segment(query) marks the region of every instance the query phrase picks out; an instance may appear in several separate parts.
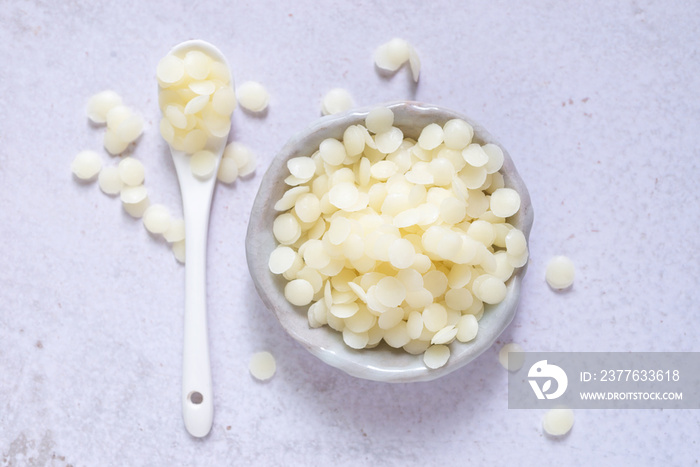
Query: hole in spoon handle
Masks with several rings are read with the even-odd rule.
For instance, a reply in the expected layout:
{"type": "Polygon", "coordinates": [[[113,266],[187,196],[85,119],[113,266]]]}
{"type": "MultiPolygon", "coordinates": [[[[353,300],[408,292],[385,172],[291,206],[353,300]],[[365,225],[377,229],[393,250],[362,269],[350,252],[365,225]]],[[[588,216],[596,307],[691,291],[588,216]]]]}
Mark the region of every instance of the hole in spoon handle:
{"type": "Polygon", "coordinates": [[[204,437],[210,432],[213,420],[213,399],[210,388],[204,388],[200,385],[197,389],[183,390],[182,410],[184,423],[187,430],[192,436],[199,437],[204,437]]]}

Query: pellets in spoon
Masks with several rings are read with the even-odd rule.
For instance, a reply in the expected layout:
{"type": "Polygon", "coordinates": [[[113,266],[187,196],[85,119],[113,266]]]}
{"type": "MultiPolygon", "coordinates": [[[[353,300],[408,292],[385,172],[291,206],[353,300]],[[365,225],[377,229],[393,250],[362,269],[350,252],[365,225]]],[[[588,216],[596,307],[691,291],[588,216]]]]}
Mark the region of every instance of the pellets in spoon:
{"type": "MultiPolygon", "coordinates": [[[[161,136],[176,150],[182,151],[191,156],[191,170],[198,178],[209,179],[216,171],[216,158],[212,161],[208,154],[200,154],[211,142],[228,135],[231,123],[231,115],[236,105],[235,94],[231,86],[230,75],[225,64],[200,51],[191,50],[179,55],[168,54],[159,62],[156,72],[159,85],[159,103],[163,116],[160,125],[161,136]]],[[[222,177],[227,180],[235,180],[230,168],[224,170],[222,177]]]]}

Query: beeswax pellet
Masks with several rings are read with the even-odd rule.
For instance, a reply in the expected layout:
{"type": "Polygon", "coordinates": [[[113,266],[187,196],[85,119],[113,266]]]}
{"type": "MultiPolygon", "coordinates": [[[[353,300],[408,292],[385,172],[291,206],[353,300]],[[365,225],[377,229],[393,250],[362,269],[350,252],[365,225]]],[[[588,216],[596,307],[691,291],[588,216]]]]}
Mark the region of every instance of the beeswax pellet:
{"type": "Polygon", "coordinates": [[[491,210],[496,216],[506,218],[512,216],[519,210],[521,201],[518,192],[510,188],[501,188],[493,192],[490,199],[490,206],[491,210]]]}
{"type": "Polygon", "coordinates": [[[144,180],[144,173],[145,173],[143,164],[138,160],[132,157],[125,157],[118,165],[119,177],[124,184],[130,186],[135,186],[143,184],[144,180]]]}
{"type": "Polygon", "coordinates": [[[379,46],[375,51],[374,58],[376,66],[382,69],[390,71],[397,71],[409,58],[409,45],[405,40],[398,38],[394,38],[388,42],[379,46]]]}
{"type": "Polygon", "coordinates": [[[112,108],[122,104],[122,98],[114,91],[110,90],[106,90],[91,96],[87,103],[86,112],[89,119],[95,123],[101,124],[106,122],[106,115],[112,108]]]}
{"type": "Polygon", "coordinates": [[[573,284],[575,273],[574,263],[567,256],[556,256],[549,261],[546,270],[546,282],[554,289],[565,289],[573,284]]]}
{"type": "Polygon", "coordinates": [[[82,151],[76,155],[71,165],[71,169],[76,177],[82,180],[91,180],[99,173],[102,165],[99,154],[93,151],[82,151]]]}
{"type": "Polygon", "coordinates": [[[266,352],[259,352],[252,355],[249,364],[249,370],[252,376],[257,379],[263,381],[270,379],[276,373],[276,361],[274,357],[271,353],[264,351],[266,352]]]}
{"type": "Polygon", "coordinates": [[[217,157],[210,151],[202,150],[192,154],[190,161],[190,167],[193,174],[199,178],[203,179],[207,179],[211,177],[216,169],[217,157]]]}
{"type": "Polygon", "coordinates": [[[574,423],[574,414],[571,409],[562,408],[558,409],[550,409],[543,417],[543,428],[546,433],[552,436],[562,436],[568,433],[571,429],[574,423]]]}
{"type": "Polygon", "coordinates": [[[98,178],[98,183],[101,189],[105,194],[112,195],[119,194],[124,185],[120,177],[118,168],[115,166],[110,166],[108,167],[104,167],[100,172],[98,178]]]}
{"type": "Polygon", "coordinates": [[[243,108],[252,112],[262,112],[267,107],[270,98],[268,93],[262,84],[254,81],[249,81],[240,85],[237,90],[238,100],[243,108]]]}
{"type": "Polygon", "coordinates": [[[147,208],[143,215],[143,221],[144,225],[149,232],[156,234],[163,234],[169,229],[171,221],[170,215],[168,210],[165,206],[158,204],[153,204],[147,208]]]}
{"type": "Polygon", "coordinates": [[[522,347],[514,343],[510,343],[503,346],[499,352],[498,358],[501,365],[506,369],[512,372],[519,370],[523,366],[524,360],[523,350],[522,347]]]}
{"type": "Polygon", "coordinates": [[[427,349],[424,354],[424,361],[427,367],[432,369],[436,369],[441,367],[445,365],[449,359],[450,355],[449,347],[445,345],[433,345],[427,349]]]}
{"type": "Polygon", "coordinates": [[[296,279],[289,282],[285,287],[285,298],[294,305],[299,306],[308,305],[313,298],[314,293],[312,285],[308,281],[301,279],[296,279]]]}
{"type": "Polygon", "coordinates": [[[353,107],[354,103],[351,95],[346,89],[340,88],[334,88],[327,92],[322,99],[321,110],[323,115],[332,115],[345,112],[346,111],[353,107]]]}

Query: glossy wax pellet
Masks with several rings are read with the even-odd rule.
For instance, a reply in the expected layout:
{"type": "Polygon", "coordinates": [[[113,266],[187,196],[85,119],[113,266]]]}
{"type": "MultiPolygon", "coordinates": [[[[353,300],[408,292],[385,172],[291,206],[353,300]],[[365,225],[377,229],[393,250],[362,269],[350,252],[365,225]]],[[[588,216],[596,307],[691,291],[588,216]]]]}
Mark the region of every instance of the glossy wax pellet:
{"type": "Polygon", "coordinates": [[[143,221],[144,225],[149,232],[156,234],[164,234],[169,228],[171,223],[171,219],[169,211],[165,206],[158,204],[153,204],[146,209],[143,215],[143,221]]]}
{"type": "Polygon", "coordinates": [[[399,69],[404,63],[408,61],[414,81],[418,81],[421,65],[418,55],[412,46],[404,40],[399,38],[395,38],[381,45],[375,50],[374,59],[376,66],[381,69],[393,72],[399,69]]]}
{"type": "Polygon", "coordinates": [[[239,170],[237,165],[235,161],[231,158],[224,157],[221,161],[219,167],[217,174],[217,179],[222,182],[229,184],[234,182],[238,178],[239,170]]]}
{"type": "Polygon", "coordinates": [[[473,137],[473,128],[466,121],[459,119],[452,119],[445,123],[443,127],[445,147],[456,150],[462,150],[468,146],[471,142],[473,137]]]}
{"type": "Polygon", "coordinates": [[[270,352],[265,351],[253,354],[249,363],[249,370],[252,376],[257,379],[263,381],[270,379],[276,373],[276,361],[274,357],[270,352]]]}
{"type": "Polygon", "coordinates": [[[291,214],[285,213],[276,218],[273,224],[273,234],[278,241],[283,244],[292,244],[298,239],[301,234],[301,227],[295,217],[291,214]]]}
{"type": "Polygon", "coordinates": [[[498,358],[501,365],[506,369],[513,372],[522,368],[524,361],[523,348],[519,345],[514,343],[510,343],[503,346],[499,352],[498,358]]]}
{"type": "Polygon", "coordinates": [[[419,137],[418,142],[420,147],[426,150],[430,150],[435,148],[443,142],[444,138],[444,130],[438,125],[433,123],[426,126],[422,131],[419,137]]]}
{"type": "Polygon", "coordinates": [[[450,355],[449,347],[445,345],[433,345],[427,349],[424,354],[424,361],[427,367],[432,369],[436,369],[441,367],[445,365],[449,359],[450,355]]]}
{"type": "Polygon", "coordinates": [[[170,243],[173,243],[181,241],[185,239],[185,233],[186,235],[184,219],[171,219],[168,229],[163,232],[163,236],[166,241],[170,243]]]}
{"type": "Polygon", "coordinates": [[[470,144],[462,150],[462,156],[467,163],[473,167],[479,168],[484,166],[488,163],[489,159],[488,155],[479,144],[470,144]]]}
{"type": "Polygon", "coordinates": [[[114,91],[110,90],[106,90],[91,96],[87,103],[86,112],[89,119],[95,123],[101,124],[106,122],[106,115],[112,108],[122,104],[122,98],[114,91]]]}
{"type": "Polygon", "coordinates": [[[379,46],[375,51],[374,59],[377,67],[390,71],[397,71],[409,58],[409,45],[405,40],[398,38],[394,38],[388,42],[379,46]]]}
{"type": "Polygon", "coordinates": [[[285,287],[285,297],[292,305],[301,306],[308,305],[313,298],[314,293],[312,285],[308,281],[301,279],[296,279],[289,282],[285,287]]]}
{"type": "Polygon", "coordinates": [[[385,107],[377,107],[370,111],[365,119],[365,124],[368,130],[376,134],[383,133],[391,129],[394,121],[394,115],[392,111],[385,107]]]}
{"type": "Polygon", "coordinates": [[[122,189],[124,184],[120,177],[118,168],[115,166],[101,168],[98,178],[98,183],[101,189],[105,194],[112,195],[119,194],[122,189]]]}
{"type": "Polygon", "coordinates": [[[316,169],[315,162],[311,158],[307,157],[296,157],[287,161],[287,166],[291,174],[300,179],[308,180],[312,178],[315,173],[316,169]]]}
{"type": "Polygon", "coordinates": [[[124,184],[130,186],[135,186],[143,184],[145,171],[142,163],[138,160],[132,157],[126,157],[121,160],[118,166],[119,177],[124,184]]]}
{"type": "Polygon", "coordinates": [[[448,344],[453,341],[457,334],[459,330],[453,325],[447,325],[434,334],[431,340],[431,344],[448,344]]]}
{"type": "Polygon", "coordinates": [[[291,248],[284,246],[279,246],[271,253],[268,264],[270,271],[276,274],[282,274],[292,267],[296,258],[296,253],[291,248]]]}
{"type": "Polygon", "coordinates": [[[554,289],[565,289],[573,284],[575,275],[575,268],[572,260],[565,256],[556,256],[549,261],[546,270],[546,282],[554,289]]]}
{"type": "Polygon", "coordinates": [[[190,159],[190,167],[193,174],[199,178],[206,179],[211,177],[216,169],[217,157],[210,151],[202,150],[193,154],[190,159]]]}
{"type": "Polygon", "coordinates": [[[93,151],[82,151],[76,155],[71,165],[71,170],[76,177],[82,180],[91,180],[99,173],[102,166],[100,155],[93,151]]]}
{"type": "Polygon", "coordinates": [[[260,112],[266,109],[270,98],[268,93],[264,86],[258,82],[253,81],[249,81],[240,85],[237,90],[238,100],[242,107],[247,110],[254,112],[260,112]]]}
{"type": "Polygon", "coordinates": [[[313,193],[307,193],[300,196],[297,200],[294,207],[294,211],[298,218],[303,222],[309,223],[314,222],[320,217],[321,213],[320,201],[313,193]]]}
{"type": "Polygon", "coordinates": [[[141,218],[146,210],[149,206],[150,202],[146,188],[142,185],[136,186],[127,186],[122,189],[120,193],[123,209],[133,217],[137,218],[141,218]]]}
{"type": "Polygon", "coordinates": [[[377,288],[376,292],[377,298],[381,304],[387,307],[398,307],[406,297],[406,288],[398,279],[389,276],[380,280],[376,286],[377,288]]]}
{"type": "Polygon", "coordinates": [[[185,70],[183,61],[172,55],[168,55],[159,61],[156,72],[157,77],[161,85],[168,85],[178,82],[184,75],[185,70]]]}
{"type": "Polygon", "coordinates": [[[185,71],[189,76],[197,80],[202,80],[206,78],[210,72],[212,59],[201,51],[194,50],[186,53],[183,62],[185,71]]]}
{"type": "Polygon", "coordinates": [[[545,413],[543,417],[542,425],[545,432],[552,436],[562,436],[568,433],[574,425],[574,414],[572,410],[567,408],[560,408],[558,409],[552,409],[545,413]]]}
{"type": "Polygon", "coordinates": [[[172,243],[171,247],[173,254],[177,261],[181,263],[185,263],[186,257],[186,251],[185,240],[182,240],[172,243]]]}
{"type": "Polygon", "coordinates": [[[490,207],[493,214],[499,217],[506,218],[512,216],[519,210],[521,201],[518,192],[510,188],[500,188],[491,194],[490,207]]]}
{"type": "Polygon", "coordinates": [[[238,169],[238,175],[243,177],[248,175],[254,171],[256,166],[256,155],[249,147],[239,142],[232,142],[226,146],[223,155],[224,158],[230,158],[235,162],[238,169]]]}
{"type": "Polygon", "coordinates": [[[478,331],[478,322],[475,316],[471,314],[467,314],[461,316],[456,325],[457,331],[456,338],[461,342],[468,342],[476,338],[478,331]]]}
{"type": "Polygon", "coordinates": [[[351,95],[346,89],[340,88],[334,88],[327,92],[324,96],[321,103],[321,110],[323,115],[331,115],[341,113],[346,111],[353,107],[354,103],[351,95]]]}

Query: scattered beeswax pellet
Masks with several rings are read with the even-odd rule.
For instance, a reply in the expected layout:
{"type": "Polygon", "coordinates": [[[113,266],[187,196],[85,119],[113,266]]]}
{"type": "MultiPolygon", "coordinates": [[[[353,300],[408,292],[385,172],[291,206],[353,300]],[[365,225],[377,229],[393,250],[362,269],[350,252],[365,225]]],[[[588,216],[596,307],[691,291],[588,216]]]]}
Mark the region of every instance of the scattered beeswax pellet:
{"type": "Polygon", "coordinates": [[[523,348],[519,345],[514,343],[510,343],[505,345],[500,349],[498,357],[501,365],[509,371],[513,372],[522,368],[524,361],[523,348]]]}
{"type": "Polygon", "coordinates": [[[98,178],[98,183],[101,189],[105,194],[112,195],[119,194],[122,189],[124,184],[120,177],[118,167],[114,166],[107,167],[104,167],[100,172],[98,178]]]}
{"type": "Polygon", "coordinates": [[[224,149],[224,158],[230,158],[234,160],[238,169],[238,175],[242,177],[246,176],[255,171],[256,163],[256,156],[250,148],[238,142],[232,142],[224,149]]]}
{"type": "Polygon", "coordinates": [[[571,259],[565,256],[556,256],[549,261],[546,270],[546,282],[554,289],[560,290],[567,288],[573,284],[575,273],[574,265],[571,259]]]}
{"type": "Polygon", "coordinates": [[[132,157],[124,157],[118,165],[119,177],[124,184],[130,186],[137,186],[143,184],[144,180],[144,174],[145,172],[143,164],[138,160],[132,157]]]}
{"type": "Polygon", "coordinates": [[[222,182],[228,184],[232,183],[237,179],[239,174],[239,170],[234,160],[230,158],[225,157],[221,160],[217,174],[217,179],[222,182]]]}
{"type": "Polygon", "coordinates": [[[419,79],[421,64],[418,54],[410,44],[404,40],[399,38],[394,38],[388,42],[379,46],[375,51],[374,56],[375,63],[378,68],[392,72],[398,70],[402,65],[408,61],[413,78],[416,83],[419,79]]]}
{"type": "Polygon", "coordinates": [[[562,436],[568,433],[571,429],[574,423],[574,414],[571,409],[563,408],[551,409],[543,416],[543,428],[546,433],[552,436],[562,436]]]}
{"type": "Polygon", "coordinates": [[[240,85],[237,90],[238,100],[243,108],[252,112],[261,112],[266,109],[270,98],[268,93],[264,86],[261,83],[253,81],[249,81],[240,85]]]}
{"type": "Polygon", "coordinates": [[[82,151],[76,155],[71,165],[71,170],[76,177],[82,180],[91,180],[99,173],[102,166],[100,155],[93,151],[82,151]]]}
{"type": "Polygon", "coordinates": [[[379,68],[393,72],[399,69],[409,58],[409,45],[405,40],[398,38],[394,38],[388,42],[379,46],[375,51],[374,57],[375,63],[379,68]]]}
{"type": "Polygon", "coordinates": [[[146,188],[142,185],[132,187],[128,186],[122,189],[120,195],[123,207],[127,213],[134,217],[138,218],[142,217],[145,211],[150,204],[146,188]]]}
{"type": "Polygon", "coordinates": [[[350,94],[346,89],[340,88],[334,88],[327,92],[323,98],[321,104],[321,110],[323,115],[332,115],[342,113],[353,107],[354,103],[350,94]]]}
{"type": "Polygon", "coordinates": [[[105,90],[90,97],[87,104],[86,113],[89,119],[95,123],[101,124],[106,123],[106,114],[113,108],[122,104],[122,99],[115,91],[109,90],[105,90]]]}
{"type": "Polygon", "coordinates": [[[270,379],[276,373],[276,361],[273,355],[269,352],[259,352],[252,355],[249,364],[249,370],[252,376],[261,381],[270,379]]]}
{"type": "Polygon", "coordinates": [[[153,204],[146,209],[143,215],[143,221],[144,225],[149,232],[156,234],[164,234],[170,227],[171,223],[171,219],[169,211],[165,206],[158,204],[153,204]]]}
{"type": "Polygon", "coordinates": [[[185,263],[186,257],[185,258],[186,249],[185,244],[186,240],[182,240],[174,242],[171,246],[173,254],[177,261],[181,263],[185,263]]]}
{"type": "Polygon", "coordinates": [[[185,224],[183,219],[171,219],[170,225],[167,230],[163,232],[163,236],[167,242],[172,243],[178,242],[184,240],[186,232],[185,229],[185,224]]]}

